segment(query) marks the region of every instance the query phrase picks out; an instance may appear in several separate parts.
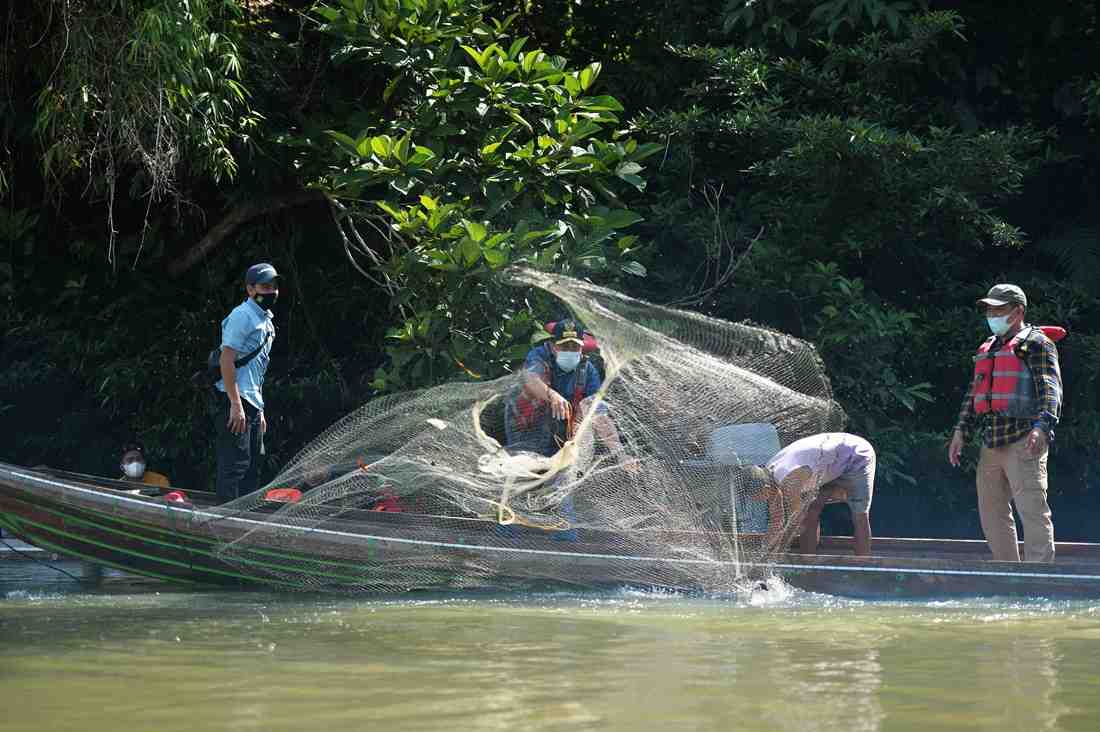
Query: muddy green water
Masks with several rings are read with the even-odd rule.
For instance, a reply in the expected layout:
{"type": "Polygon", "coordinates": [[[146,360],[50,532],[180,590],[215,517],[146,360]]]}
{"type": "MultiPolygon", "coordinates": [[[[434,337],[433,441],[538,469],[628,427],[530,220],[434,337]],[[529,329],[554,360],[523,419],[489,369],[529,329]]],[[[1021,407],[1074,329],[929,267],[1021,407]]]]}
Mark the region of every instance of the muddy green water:
{"type": "Polygon", "coordinates": [[[694,598],[630,591],[597,594],[445,595],[359,599],[250,593],[183,593],[151,583],[108,582],[95,590],[12,562],[0,564],[0,727],[4,732],[58,730],[123,732],[185,730],[1061,730],[1100,730],[1100,603],[982,600],[929,603],[865,602],[801,593],[781,585],[736,598],[694,598]]]}

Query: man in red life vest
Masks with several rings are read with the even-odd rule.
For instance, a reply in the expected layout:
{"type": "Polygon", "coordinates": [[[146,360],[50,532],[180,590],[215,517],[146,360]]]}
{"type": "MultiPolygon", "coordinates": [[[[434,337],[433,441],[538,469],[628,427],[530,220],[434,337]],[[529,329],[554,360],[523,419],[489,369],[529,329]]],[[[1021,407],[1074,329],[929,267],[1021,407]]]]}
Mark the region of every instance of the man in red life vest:
{"type": "MultiPolygon", "coordinates": [[[[580,424],[601,386],[601,377],[595,365],[585,356],[586,341],[595,345],[582,326],[572,319],[561,319],[554,324],[552,336],[532,348],[527,355],[524,365],[524,381],[507,404],[505,423],[507,445],[511,450],[531,452],[549,457],[558,452],[566,441],[575,439],[575,428],[580,424]]],[[[624,470],[637,474],[638,466],[627,454],[606,404],[596,404],[592,425],[595,433],[624,470]]],[[[572,496],[567,496],[557,510],[571,525],[577,518],[572,496]]],[[[554,539],[573,541],[577,539],[576,529],[555,532],[554,539]]]]}
{"type": "Polygon", "coordinates": [[[1047,463],[1049,446],[1061,414],[1062,388],[1057,346],[1042,330],[1024,322],[1027,300],[1023,291],[1015,285],[999,284],[990,289],[986,297],[977,301],[984,309],[993,336],[980,346],[974,360],[974,373],[947,453],[950,464],[958,466],[963,445],[978,427],[981,431],[982,444],[976,479],[979,510],[983,532],[996,560],[1019,561],[1016,526],[1012,510],[1013,501],[1023,524],[1026,561],[1052,562],[1054,558],[1054,533],[1047,497],[1047,463]]]}
{"type": "MultiPolygon", "coordinates": [[[[548,456],[554,455],[565,441],[573,438],[573,429],[583,418],[590,399],[601,387],[601,377],[595,365],[585,355],[585,342],[591,339],[582,326],[574,320],[566,319],[554,323],[552,337],[538,344],[529,351],[524,363],[525,381],[517,396],[509,403],[506,421],[506,440],[509,447],[548,456]]],[[[633,468],[633,463],[629,462],[617,431],[607,414],[607,406],[600,404],[593,425],[597,434],[613,455],[633,468]]]]}

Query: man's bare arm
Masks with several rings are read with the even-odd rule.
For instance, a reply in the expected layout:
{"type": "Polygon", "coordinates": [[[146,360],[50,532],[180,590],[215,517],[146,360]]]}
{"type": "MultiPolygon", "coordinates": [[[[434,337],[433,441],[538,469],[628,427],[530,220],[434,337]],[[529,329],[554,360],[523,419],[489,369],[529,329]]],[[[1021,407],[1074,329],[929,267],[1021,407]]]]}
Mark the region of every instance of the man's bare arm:
{"type": "Polygon", "coordinates": [[[245,416],[238,385],[236,381],[236,368],[235,363],[237,354],[235,350],[227,346],[223,346],[219,359],[219,369],[230,405],[230,413],[227,423],[229,430],[235,434],[243,433],[245,425],[245,416]]]}

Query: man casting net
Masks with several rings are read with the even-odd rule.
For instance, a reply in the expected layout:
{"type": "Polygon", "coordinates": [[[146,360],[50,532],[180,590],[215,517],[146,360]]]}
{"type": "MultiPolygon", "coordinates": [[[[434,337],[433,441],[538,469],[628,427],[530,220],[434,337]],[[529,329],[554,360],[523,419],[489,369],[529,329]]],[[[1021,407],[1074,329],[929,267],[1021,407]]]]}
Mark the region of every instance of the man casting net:
{"type": "Polygon", "coordinates": [[[811,434],[841,429],[844,419],[815,350],[807,343],[773,331],[646,303],[576,279],[521,269],[508,273],[514,285],[541,289],[559,299],[569,311],[539,355],[535,349],[520,372],[487,382],[457,383],[376,399],[341,420],[299,453],[268,487],[222,507],[228,514],[266,513],[247,533],[224,539],[217,552],[240,572],[284,586],[310,590],[379,591],[453,587],[511,588],[549,583],[588,586],[623,584],[715,591],[734,590],[798,529],[798,501],[775,500],[778,488],[759,480],[749,467],[765,462],[784,445],[811,434]],[[268,491],[291,486],[303,491],[298,502],[273,505],[268,491]],[[586,347],[586,332],[597,334],[605,373],[596,371],[586,347]]]}

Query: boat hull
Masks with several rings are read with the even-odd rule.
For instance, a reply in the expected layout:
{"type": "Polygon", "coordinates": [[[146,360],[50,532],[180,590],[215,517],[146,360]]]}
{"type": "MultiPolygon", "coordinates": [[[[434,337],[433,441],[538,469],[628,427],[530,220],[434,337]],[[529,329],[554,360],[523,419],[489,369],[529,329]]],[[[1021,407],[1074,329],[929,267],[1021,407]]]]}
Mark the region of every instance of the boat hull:
{"type": "Polygon", "coordinates": [[[357,521],[332,521],[316,525],[281,525],[277,515],[233,512],[221,508],[181,506],[0,463],[0,525],[23,540],[47,550],[148,577],[194,586],[264,586],[277,589],[353,592],[399,592],[422,589],[537,587],[545,584],[583,586],[654,586],[683,591],[713,591],[731,588],[739,576],[757,578],[776,573],[800,589],[865,598],[932,598],[991,595],[1066,598],[1100,598],[1100,544],[1059,544],[1057,563],[1012,563],[988,561],[984,542],[936,540],[875,539],[876,557],[853,557],[849,539],[824,539],[820,555],[783,554],[764,564],[747,564],[726,556],[656,556],[618,542],[587,540],[576,543],[548,541],[541,531],[520,542],[502,538],[483,522],[451,520],[418,523],[414,517],[390,514],[368,515],[357,521]]]}

